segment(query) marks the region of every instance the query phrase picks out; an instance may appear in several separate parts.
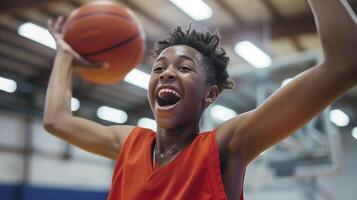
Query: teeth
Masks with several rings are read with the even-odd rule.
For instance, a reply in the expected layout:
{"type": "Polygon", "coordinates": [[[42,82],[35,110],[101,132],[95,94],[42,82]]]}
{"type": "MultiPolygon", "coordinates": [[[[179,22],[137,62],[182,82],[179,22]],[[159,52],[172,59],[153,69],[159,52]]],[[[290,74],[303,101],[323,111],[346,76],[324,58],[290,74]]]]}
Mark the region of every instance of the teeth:
{"type": "Polygon", "coordinates": [[[175,91],[170,89],[164,88],[160,90],[159,93],[158,93],[161,98],[163,95],[163,93],[171,93],[179,97],[182,97],[175,91]]]}

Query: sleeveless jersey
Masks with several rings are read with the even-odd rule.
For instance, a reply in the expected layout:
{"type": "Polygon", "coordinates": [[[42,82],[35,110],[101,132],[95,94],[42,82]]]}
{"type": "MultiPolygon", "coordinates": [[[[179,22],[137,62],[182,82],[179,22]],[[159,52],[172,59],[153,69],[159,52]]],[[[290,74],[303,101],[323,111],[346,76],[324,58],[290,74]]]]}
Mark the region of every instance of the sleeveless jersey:
{"type": "MultiPolygon", "coordinates": [[[[111,189],[109,190],[108,200],[227,200],[221,176],[219,154],[216,140],[215,131],[200,133],[194,140],[191,144],[190,144],[165,166],[154,169],[152,158],[153,145],[155,141],[155,134],[152,130],[138,127],[135,127],[128,137],[122,147],[114,169],[111,189]]],[[[240,200],[243,200],[243,192],[241,192],[240,200]]]]}

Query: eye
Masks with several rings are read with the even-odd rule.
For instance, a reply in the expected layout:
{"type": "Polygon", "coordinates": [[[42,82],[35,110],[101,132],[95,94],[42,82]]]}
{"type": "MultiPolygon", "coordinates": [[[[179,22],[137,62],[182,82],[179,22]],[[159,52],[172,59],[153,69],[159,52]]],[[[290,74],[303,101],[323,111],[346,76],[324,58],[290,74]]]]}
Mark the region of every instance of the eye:
{"type": "Polygon", "coordinates": [[[161,65],[158,65],[153,68],[153,72],[158,73],[160,73],[164,71],[165,69],[165,67],[161,65]]]}
{"type": "Polygon", "coordinates": [[[178,69],[182,72],[187,72],[191,71],[191,68],[187,65],[182,65],[178,66],[178,69]]]}

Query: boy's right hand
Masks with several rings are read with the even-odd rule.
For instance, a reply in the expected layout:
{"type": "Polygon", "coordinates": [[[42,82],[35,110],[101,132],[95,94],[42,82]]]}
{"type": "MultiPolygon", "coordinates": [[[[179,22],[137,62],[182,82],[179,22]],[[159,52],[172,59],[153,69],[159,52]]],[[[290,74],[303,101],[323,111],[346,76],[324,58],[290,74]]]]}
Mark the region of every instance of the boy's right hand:
{"type": "Polygon", "coordinates": [[[52,19],[49,19],[47,22],[48,29],[50,33],[53,37],[55,39],[57,51],[61,51],[69,53],[75,58],[75,61],[78,65],[89,68],[100,68],[104,67],[107,63],[95,62],[91,62],[84,58],[80,55],[74,50],[72,48],[68,43],[64,41],[63,36],[63,28],[65,21],[64,16],[58,17],[54,23],[52,19]]]}

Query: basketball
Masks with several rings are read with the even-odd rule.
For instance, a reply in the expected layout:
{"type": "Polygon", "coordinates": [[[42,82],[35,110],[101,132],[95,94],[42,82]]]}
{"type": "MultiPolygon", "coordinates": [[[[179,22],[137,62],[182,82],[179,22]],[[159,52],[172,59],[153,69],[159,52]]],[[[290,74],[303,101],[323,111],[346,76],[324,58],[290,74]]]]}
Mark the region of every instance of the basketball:
{"type": "Polygon", "coordinates": [[[64,26],[64,40],[77,52],[86,59],[93,62],[105,62],[109,64],[104,68],[93,69],[77,66],[76,71],[80,77],[88,81],[101,84],[110,84],[122,80],[129,71],[139,64],[143,56],[145,45],[145,35],[142,27],[138,19],[132,11],[126,7],[110,1],[96,1],[85,4],[73,11],[68,18],[64,26]]]}

